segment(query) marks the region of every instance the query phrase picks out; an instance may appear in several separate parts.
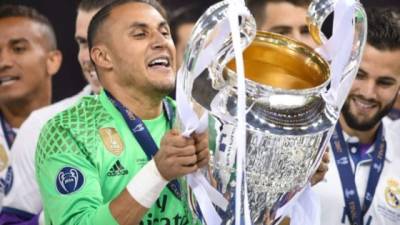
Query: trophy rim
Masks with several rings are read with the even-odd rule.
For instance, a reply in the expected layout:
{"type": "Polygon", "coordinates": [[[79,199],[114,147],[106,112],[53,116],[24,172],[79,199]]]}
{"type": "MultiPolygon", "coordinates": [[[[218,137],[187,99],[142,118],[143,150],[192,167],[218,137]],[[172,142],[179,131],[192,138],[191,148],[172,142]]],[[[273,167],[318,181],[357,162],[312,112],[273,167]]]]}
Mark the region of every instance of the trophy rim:
{"type": "MultiPolygon", "coordinates": [[[[309,46],[304,43],[283,35],[271,32],[265,31],[257,30],[256,35],[252,43],[256,41],[269,43],[278,42],[282,44],[281,46],[285,47],[290,50],[295,51],[295,49],[300,49],[304,50],[303,53],[298,53],[313,59],[313,62],[317,64],[319,68],[325,76],[325,81],[315,86],[309,88],[299,89],[288,89],[276,87],[270,85],[259,83],[250,79],[246,78],[246,84],[250,86],[260,88],[269,92],[279,93],[286,94],[303,94],[305,95],[319,91],[324,88],[330,83],[331,79],[330,67],[328,62],[315,50],[309,46]]],[[[236,80],[236,72],[229,68],[227,64],[223,67],[230,79],[236,80]]],[[[248,46],[247,47],[251,46],[251,44],[248,46]]]]}

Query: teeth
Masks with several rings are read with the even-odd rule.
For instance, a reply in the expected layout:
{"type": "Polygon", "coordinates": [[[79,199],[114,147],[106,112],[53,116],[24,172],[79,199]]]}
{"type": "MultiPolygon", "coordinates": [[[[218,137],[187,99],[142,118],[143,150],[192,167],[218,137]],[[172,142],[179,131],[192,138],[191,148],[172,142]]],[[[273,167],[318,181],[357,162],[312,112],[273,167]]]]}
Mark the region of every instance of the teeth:
{"type": "Polygon", "coordinates": [[[355,99],[355,103],[360,107],[365,108],[371,108],[375,106],[375,104],[373,103],[367,102],[357,99],[355,99]]]}
{"type": "Polygon", "coordinates": [[[164,58],[158,58],[156,59],[152,61],[151,61],[149,65],[151,66],[158,65],[168,66],[169,64],[169,63],[168,59],[164,58]]]}
{"type": "Polygon", "coordinates": [[[0,84],[3,85],[9,84],[14,82],[14,81],[18,79],[14,77],[2,77],[4,78],[0,78],[0,84]]]}

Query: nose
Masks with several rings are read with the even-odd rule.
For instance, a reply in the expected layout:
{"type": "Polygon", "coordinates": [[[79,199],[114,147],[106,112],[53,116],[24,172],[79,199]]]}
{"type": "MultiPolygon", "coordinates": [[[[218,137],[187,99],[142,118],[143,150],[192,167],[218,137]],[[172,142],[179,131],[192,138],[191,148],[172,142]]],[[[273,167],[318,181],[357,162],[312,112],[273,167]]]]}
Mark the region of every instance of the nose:
{"type": "Polygon", "coordinates": [[[78,55],[80,61],[82,62],[86,62],[90,61],[90,53],[88,48],[86,47],[80,47],[78,55]]]}
{"type": "Polygon", "coordinates": [[[371,79],[371,80],[366,81],[359,89],[362,95],[367,99],[376,99],[376,92],[377,94],[376,86],[377,88],[375,81],[371,79]]]}
{"type": "Polygon", "coordinates": [[[12,67],[12,58],[11,54],[10,54],[5,50],[0,50],[0,72],[4,71],[12,67]]]}
{"type": "Polygon", "coordinates": [[[162,49],[166,47],[167,43],[167,38],[160,32],[158,31],[153,33],[152,42],[152,48],[157,49],[162,49]]]}
{"type": "Polygon", "coordinates": [[[298,41],[303,41],[302,39],[302,35],[300,33],[297,29],[293,29],[293,30],[289,36],[294,39],[298,41]]]}

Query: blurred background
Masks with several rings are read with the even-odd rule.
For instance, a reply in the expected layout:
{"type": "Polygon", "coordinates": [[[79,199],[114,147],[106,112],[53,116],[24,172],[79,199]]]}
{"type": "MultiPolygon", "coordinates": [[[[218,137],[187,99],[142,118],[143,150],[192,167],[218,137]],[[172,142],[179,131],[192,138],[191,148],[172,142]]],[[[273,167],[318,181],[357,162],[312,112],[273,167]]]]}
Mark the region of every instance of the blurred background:
{"type": "MultiPolygon", "coordinates": [[[[86,84],[86,82],[82,76],[80,67],[77,58],[78,47],[74,40],[74,36],[76,11],[78,0],[0,0],[0,4],[4,4],[8,3],[15,4],[22,4],[32,6],[48,17],[53,24],[57,35],[59,49],[63,52],[63,63],[61,68],[57,75],[53,77],[53,102],[58,101],[62,99],[73,95],[79,92],[86,84]]],[[[208,0],[197,0],[195,4],[194,1],[174,0],[161,0],[162,3],[170,13],[175,14],[186,7],[198,7],[202,9],[218,1],[208,0]]],[[[365,7],[378,6],[400,6],[400,0],[361,0],[365,7]]]]}

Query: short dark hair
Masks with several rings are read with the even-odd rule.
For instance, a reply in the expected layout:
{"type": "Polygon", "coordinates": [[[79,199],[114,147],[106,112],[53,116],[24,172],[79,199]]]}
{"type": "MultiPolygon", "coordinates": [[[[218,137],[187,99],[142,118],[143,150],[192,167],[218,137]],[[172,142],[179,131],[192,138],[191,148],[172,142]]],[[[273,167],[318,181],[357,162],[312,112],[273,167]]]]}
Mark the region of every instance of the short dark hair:
{"type": "Polygon", "coordinates": [[[167,15],[165,10],[159,2],[155,0],[116,0],[111,3],[102,8],[102,9],[95,14],[91,21],[89,25],[88,32],[88,43],[89,51],[92,49],[94,41],[97,35],[97,34],[101,27],[109,16],[112,10],[117,7],[128,3],[144,3],[149,5],[155,8],[163,17],[167,19],[167,15]]]}
{"type": "Polygon", "coordinates": [[[367,43],[378,49],[385,50],[395,50],[400,49],[400,7],[382,8],[375,7],[371,8],[367,8],[366,10],[368,21],[368,28],[367,43]]]}
{"type": "Polygon", "coordinates": [[[111,3],[116,0],[82,0],[79,2],[78,9],[81,10],[88,12],[95,10],[97,10],[111,3]]]}
{"type": "Polygon", "coordinates": [[[48,19],[48,18],[41,14],[35,9],[27,6],[21,5],[5,4],[7,5],[1,5],[0,8],[0,19],[4,19],[12,17],[20,17],[28,19],[34,22],[44,26],[46,29],[46,31],[44,35],[47,36],[48,41],[50,50],[54,50],[57,49],[57,42],[56,37],[53,26],[52,25],[48,19]]]}
{"type": "Polygon", "coordinates": [[[306,7],[310,4],[311,0],[247,0],[247,5],[250,11],[253,15],[256,21],[258,27],[260,27],[268,16],[265,13],[265,8],[268,3],[282,3],[286,2],[300,7],[306,7]]]}
{"type": "Polygon", "coordinates": [[[204,3],[203,1],[192,4],[190,4],[183,6],[178,9],[173,11],[170,15],[170,20],[171,34],[173,39],[175,43],[179,42],[178,35],[177,35],[179,27],[184,24],[191,23],[196,23],[197,21],[206,10],[209,5],[204,3]]]}

